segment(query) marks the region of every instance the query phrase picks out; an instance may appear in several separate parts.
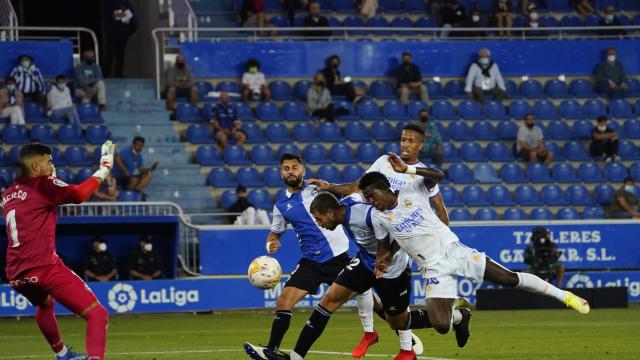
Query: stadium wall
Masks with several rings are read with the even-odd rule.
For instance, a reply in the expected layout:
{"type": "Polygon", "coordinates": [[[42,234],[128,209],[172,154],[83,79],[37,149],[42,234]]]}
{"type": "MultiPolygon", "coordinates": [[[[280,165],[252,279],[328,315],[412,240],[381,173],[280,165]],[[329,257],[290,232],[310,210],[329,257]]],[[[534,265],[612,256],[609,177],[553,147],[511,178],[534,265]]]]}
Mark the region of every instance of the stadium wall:
{"type": "Polygon", "coordinates": [[[8,75],[17,64],[17,57],[23,54],[28,54],[33,58],[36,65],[40,70],[45,78],[54,78],[59,74],[63,74],[72,79],[74,75],[73,52],[73,45],[71,41],[67,40],[62,40],[58,41],[36,41],[0,42],[0,73],[8,75]]]}

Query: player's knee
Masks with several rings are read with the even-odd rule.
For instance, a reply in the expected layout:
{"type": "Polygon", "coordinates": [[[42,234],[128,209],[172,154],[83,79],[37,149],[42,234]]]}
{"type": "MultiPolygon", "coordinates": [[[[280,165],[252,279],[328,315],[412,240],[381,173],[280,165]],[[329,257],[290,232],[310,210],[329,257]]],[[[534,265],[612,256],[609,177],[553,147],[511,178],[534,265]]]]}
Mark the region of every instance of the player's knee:
{"type": "Polygon", "coordinates": [[[281,295],[277,298],[276,303],[276,309],[279,310],[290,310],[292,309],[294,304],[292,302],[288,297],[285,297],[281,295]]]}
{"type": "Polygon", "coordinates": [[[431,321],[433,327],[438,333],[442,334],[446,334],[450,331],[451,327],[451,319],[447,319],[443,317],[439,317],[431,321]]]}
{"type": "Polygon", "coordinates": [[[391,315],[387,313],[385,313],[386,316],[386,320],[392,330],[404,330],[405,326],[407,322],[406,316],[402,316],[402,314],[398,315],[391,315]]]}
{"type": "Polygon", "coordinates": [[[515,287],[517,286],[519,282],[519,278],[517,274],[517,273],[510,271],[505,271],[500,277],[500,285],[511,287],[515,287]]]}
{"type": "Polygon", "coordinates": [[[334,294],[330,292],[329,291],[322,299],[320,303],[321,306],[327,310],[331,312],[334,312],[338,310],[344,302],[344,301],[334,294]]]}
{"type": "Polygon", "coordinates": [[[106,309],[100,304],[98,304],[92,309],[84,316],[87,321],[95,322],[104,323],[105,327],[108,323],[108,313],[106,309]]]}

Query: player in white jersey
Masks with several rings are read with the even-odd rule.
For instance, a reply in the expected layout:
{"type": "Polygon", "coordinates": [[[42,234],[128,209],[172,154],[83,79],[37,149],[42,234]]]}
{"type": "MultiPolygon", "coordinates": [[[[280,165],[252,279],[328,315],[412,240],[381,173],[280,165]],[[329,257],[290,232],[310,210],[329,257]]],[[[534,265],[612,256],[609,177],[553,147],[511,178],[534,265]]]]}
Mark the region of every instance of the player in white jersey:
{"type": "Polygon", "coordinates": [[[378,172],[368,173],[360,179],[359,186],[365,197],[376,209],[372,215],[372,220],[377,239],[395,242],[411,256],[421,269],[426,282],[427,314],[432,325],[439,333],[447,333],[456,322],[460,323],[460,315],[452,310],[457,294],[457,275],[480,282],[487,280],[506,287],[513,287],[555,298],[583,314],[587,314],[590,309],[586,301],[569,292],[560,289],[532,274],[512,272],[498,264],[484,254],[463,245],[449,227],[442,223],[425,199],[434,196],[439,192],[438,183],[444,176],[441,172],[431,169],[408,166],[394,154],[389,154],[391,163],[396,171],[404,173],[420,174],[424,176],[424,180],[417,180],[396,191],[391,190],[391,185],[385,176],[378,172]]]}

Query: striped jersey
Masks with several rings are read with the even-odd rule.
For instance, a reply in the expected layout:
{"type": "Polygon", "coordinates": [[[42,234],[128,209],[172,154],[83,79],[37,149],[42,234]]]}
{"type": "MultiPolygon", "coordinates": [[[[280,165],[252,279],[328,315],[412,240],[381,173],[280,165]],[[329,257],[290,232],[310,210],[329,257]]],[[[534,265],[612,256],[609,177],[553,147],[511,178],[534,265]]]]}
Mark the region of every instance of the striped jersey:
{"type": "Polygon", "coordinates": [[[44,79],[39,69],[32,63],[28,68],[24,68],[23,66],[19,65],[14,68],[11,72],[10,76],[16,79],[16,86],[18,90],[25,94],[28,94],[36,92],[46,92],[46,87],[44,79]]]}

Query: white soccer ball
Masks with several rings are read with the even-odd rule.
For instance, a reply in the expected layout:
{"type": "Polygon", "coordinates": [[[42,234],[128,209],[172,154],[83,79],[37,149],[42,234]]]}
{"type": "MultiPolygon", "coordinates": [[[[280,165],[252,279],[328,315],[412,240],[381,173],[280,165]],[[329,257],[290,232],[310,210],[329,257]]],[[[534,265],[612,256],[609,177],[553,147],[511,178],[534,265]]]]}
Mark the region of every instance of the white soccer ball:
{"type": "Polygon", "coordinates": [[[252,261],[248,269],[248,278],[250,282],[254,287],[262,289],[270,289],[277,285],[280,281],[282,274],[281,266],[277,260],[268,256],[260,256],[252,261]]]}

